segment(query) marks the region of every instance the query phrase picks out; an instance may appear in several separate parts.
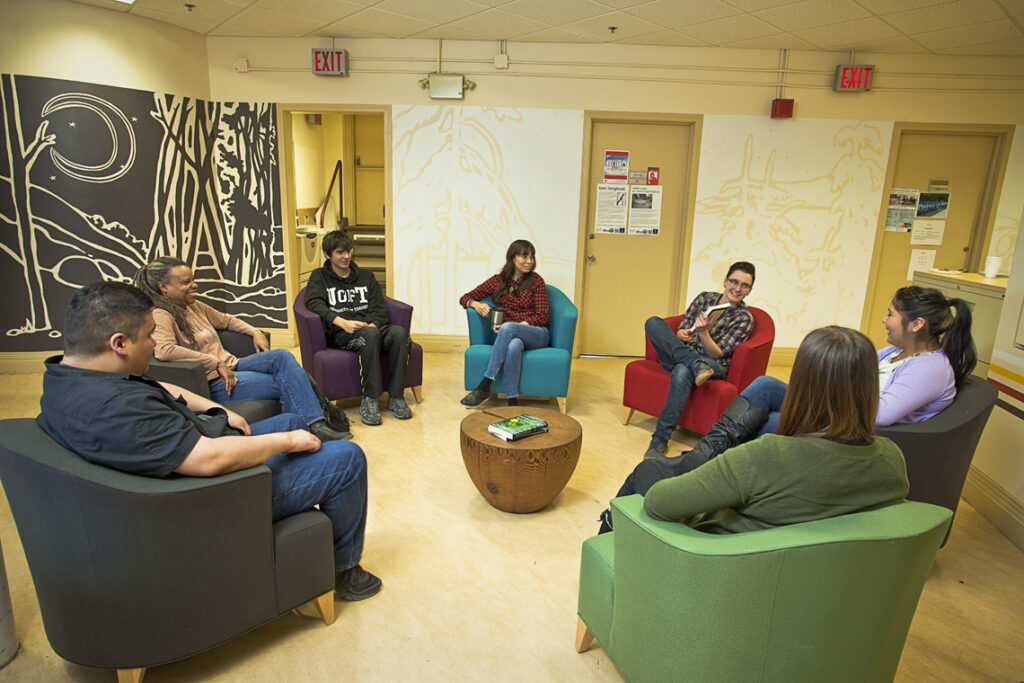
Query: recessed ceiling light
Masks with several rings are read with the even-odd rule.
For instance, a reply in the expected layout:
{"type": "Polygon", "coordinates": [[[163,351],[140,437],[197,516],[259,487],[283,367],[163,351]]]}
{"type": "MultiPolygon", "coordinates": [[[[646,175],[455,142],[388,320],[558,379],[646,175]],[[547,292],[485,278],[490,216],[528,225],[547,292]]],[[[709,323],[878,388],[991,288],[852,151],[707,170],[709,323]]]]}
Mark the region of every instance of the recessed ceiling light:
{"type": "Polygon", "coordinates": [[[135,0],[114,0],[115,2],[119,2],[123,4],[134,4],[135,0]]]}

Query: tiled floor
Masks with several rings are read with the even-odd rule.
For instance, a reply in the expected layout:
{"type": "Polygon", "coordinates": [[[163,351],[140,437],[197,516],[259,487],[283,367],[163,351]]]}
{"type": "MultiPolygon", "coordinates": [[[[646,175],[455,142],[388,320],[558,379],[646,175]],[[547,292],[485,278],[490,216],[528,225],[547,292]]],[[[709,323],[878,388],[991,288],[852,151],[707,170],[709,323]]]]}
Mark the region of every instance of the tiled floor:
{"type": "MultiPolygon", "coordinates": [[[[426,354],[423,405],[416,405],[407,393],[415,418],[400,423],[384,413],[384,425],[372,428],[359,425],[355,403],[345,407],[370,463],[370,509],[364,565],[384,579],[382,594],[363,603],[338,603],[338,621],[329,628],[314,618],[287,615],[212,651],[147,672],[146,682],[171,681],[620,681],[618,673],[599,647],[580,655],[573,651],[580,542],[596,530],[596,517],[643,453],[654,425],[653,417],[636,415],[628,426],[621,425],[622,369],[628,359],[576,359],[567,411],[584,426],[583,451],[573,479],[549,508],[531,515],[514,515],[490,508],[470,482],[459,454],[458,423],[467,411],[460,405],[462,366],[461,354],[426,354]]],[[[896,680],[901,681],[1024,681],[1024,555],[966,503],[961,504],[948,546],[940,551],[918,609],[896,680]]],[[[16,529],[5,501],[0,504],[0,530],[22,652],[0,673],[0,681],[114,681],[113,672],[86,669],[63,661],[48,645],[16,529]]],[[[41,387],[41,375],[0,375],[0,417],[35,416],[41,387]]],[[[677,432],[676,449],[692,438],[677,432]]],[[[544,401],[527,405],[554,407],[544,401]]]]}

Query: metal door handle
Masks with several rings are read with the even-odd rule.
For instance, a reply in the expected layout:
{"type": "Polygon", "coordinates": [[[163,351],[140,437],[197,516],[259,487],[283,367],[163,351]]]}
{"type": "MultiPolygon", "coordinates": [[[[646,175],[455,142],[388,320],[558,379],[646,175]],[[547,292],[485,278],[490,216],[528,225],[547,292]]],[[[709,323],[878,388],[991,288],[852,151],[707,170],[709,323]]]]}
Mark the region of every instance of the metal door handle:
{"type": "Polygon", "coordinates": [[[587,256],[587,260],[590,262],[594,262],[595,260],[595,258],[593,254],[588,254],[587,256]]]}

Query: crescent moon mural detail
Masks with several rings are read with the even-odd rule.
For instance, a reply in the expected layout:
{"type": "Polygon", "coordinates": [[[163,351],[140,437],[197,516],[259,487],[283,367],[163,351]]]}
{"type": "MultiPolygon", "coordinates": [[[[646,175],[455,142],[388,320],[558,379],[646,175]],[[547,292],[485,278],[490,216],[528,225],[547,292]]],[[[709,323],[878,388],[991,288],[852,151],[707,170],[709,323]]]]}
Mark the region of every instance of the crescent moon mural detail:
{"type": "Polygon", "coordinates": [[[115,106],[102,98],[86,93],[67,93],[54,97],[46,102],[42,109],[41,115],[45,117],[59,110],[75,108],[87,109],[97,115],[106,126],[111,138],[111,152],[107,160],[99,164],[93,165],[82,164],[72,161],[51,147],[50,156],[55,166],[68,176],[90,183],[105,183],[113,181],[128,173],[134,162],[136,154],[136,143],[134,130],[126,116],[115,106]],[[123,161],[118,161],[123,153],[123,161]]]}

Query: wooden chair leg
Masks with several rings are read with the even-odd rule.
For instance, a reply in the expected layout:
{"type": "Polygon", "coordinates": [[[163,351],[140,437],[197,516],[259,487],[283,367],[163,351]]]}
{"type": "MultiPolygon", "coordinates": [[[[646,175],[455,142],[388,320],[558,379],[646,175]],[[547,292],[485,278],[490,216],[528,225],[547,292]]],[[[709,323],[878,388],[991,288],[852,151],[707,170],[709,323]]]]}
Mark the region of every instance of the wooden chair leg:
{"type": "Polygon", "coordinates": [[[580,617],[578,619],[575,646],[577,652],[580,653],[584,652],[590,648],[594,643],[595,639],[592,633],[580,617]]]}
{"type": "Polygon", "coordinates": [[[565,415],[567,411],[567,397],[556,397],[560,412],[565,415]]]}
{"type": "Polygon", "coordinates": [[[422,389],[421,385],[411,387],[411,389],[417,404],[421,404],[423,402],[422,389]]]}
{"type": "Polygon", "coordinates": [[[335,610],[334,591],[332,590],[314,599],[314,604],[324,623],[328,626],[332,625],[335,620],[335,610]]]}
{"type": "Polygon", "coordinates": [[[118,669],[117,671],[118,683],[141,683],[146,671],[145,667],[140,668],[126,669],[118,669]]]}
{"type": "Polygon", "coordinates": [[[625,426],[630,420],[633,413],[634,413],[634,409],[630,408],[627,406],[623,406],[622,422],[625,426]]]}

